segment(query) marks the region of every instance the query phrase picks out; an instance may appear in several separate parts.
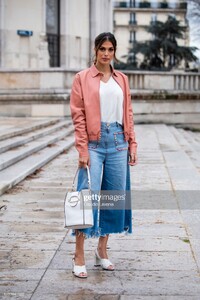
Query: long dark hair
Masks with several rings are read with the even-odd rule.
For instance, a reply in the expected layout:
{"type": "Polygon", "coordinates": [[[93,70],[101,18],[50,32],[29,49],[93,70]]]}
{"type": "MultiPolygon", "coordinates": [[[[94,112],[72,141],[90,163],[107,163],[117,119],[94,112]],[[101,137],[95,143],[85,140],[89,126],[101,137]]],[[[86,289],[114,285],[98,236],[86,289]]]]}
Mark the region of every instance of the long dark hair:
{"type": "Polygon", "coordinates": [[[95,38],[94,44],[95,48],[95,52],[96,54],[94,58],[94,63],[96,63],[96,61],[97,53],[99,49],[105,41],[110,41],[112,43],[114,50],[114,60],[117,62],[118,61],[116,57],[117,42],[114,35],[112,33],[108,32],[104,32],[100,34],[95,38]]]}

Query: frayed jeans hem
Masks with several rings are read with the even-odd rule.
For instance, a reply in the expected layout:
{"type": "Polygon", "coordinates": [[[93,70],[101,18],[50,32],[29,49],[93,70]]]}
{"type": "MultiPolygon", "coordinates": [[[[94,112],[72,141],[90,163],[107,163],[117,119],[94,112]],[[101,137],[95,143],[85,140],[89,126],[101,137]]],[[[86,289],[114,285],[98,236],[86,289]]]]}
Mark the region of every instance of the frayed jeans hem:
{"type": "Polygon", "coordinates": [[[127,235],[132,234],[132,230],[128,227],[126,228],[124,228],[124,230],[117,232],[113,232],[101,233],[101,230],[94,232],[94,231],[90,233],[87,233],[81,230],[72,230],[71,236],[76,236],[81,234],[81,232],[86,239],[89,238],[93,238],[106,237],[107,235],[114,234],[123,234],[127,235]],[[78,235],[77,233],[78,231],[78,235]]]}

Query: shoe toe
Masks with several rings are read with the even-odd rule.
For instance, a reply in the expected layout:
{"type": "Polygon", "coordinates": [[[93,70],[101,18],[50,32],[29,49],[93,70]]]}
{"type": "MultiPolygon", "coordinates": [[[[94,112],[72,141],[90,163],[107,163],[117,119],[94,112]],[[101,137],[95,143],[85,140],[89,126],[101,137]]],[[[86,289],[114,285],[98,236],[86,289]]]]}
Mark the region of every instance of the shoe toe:
{"type": "Polygon", "coordinates": [[[72,271],[74,275],[75,276],[79,278],[87,278],[87,272],[86,267],[85,265],[81,266],[75,265],[74,260],[73,261],[73,269],[72,271]]]}

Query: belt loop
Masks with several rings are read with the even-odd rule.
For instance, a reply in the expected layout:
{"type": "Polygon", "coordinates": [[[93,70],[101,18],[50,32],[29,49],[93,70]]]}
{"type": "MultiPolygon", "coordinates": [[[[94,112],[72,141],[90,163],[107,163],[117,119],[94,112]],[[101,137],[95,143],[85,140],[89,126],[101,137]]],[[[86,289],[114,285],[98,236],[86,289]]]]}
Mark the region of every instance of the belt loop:
{"type": "Polygon", "coordinates": [[[109,133],[110,127],[110,123],[107,122],[106,125],[106,129],[107,133],[109,133]]]}

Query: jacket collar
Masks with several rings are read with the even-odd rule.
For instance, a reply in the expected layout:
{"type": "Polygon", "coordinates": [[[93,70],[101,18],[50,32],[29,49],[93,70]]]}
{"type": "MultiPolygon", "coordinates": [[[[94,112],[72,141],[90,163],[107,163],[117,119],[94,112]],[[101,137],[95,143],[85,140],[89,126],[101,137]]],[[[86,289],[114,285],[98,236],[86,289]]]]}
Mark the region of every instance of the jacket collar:
{"type": "MultiPolygon", "coordinates": [[[[97,75],[102,74],[96,67],[94,64],[90,67],[90,71],[92,75],[92,77],[96,77],[97,75]]],[[[112,74],[113,75],[117,77],[118,76],[113,67],[110,65],[112,74]]]]}

